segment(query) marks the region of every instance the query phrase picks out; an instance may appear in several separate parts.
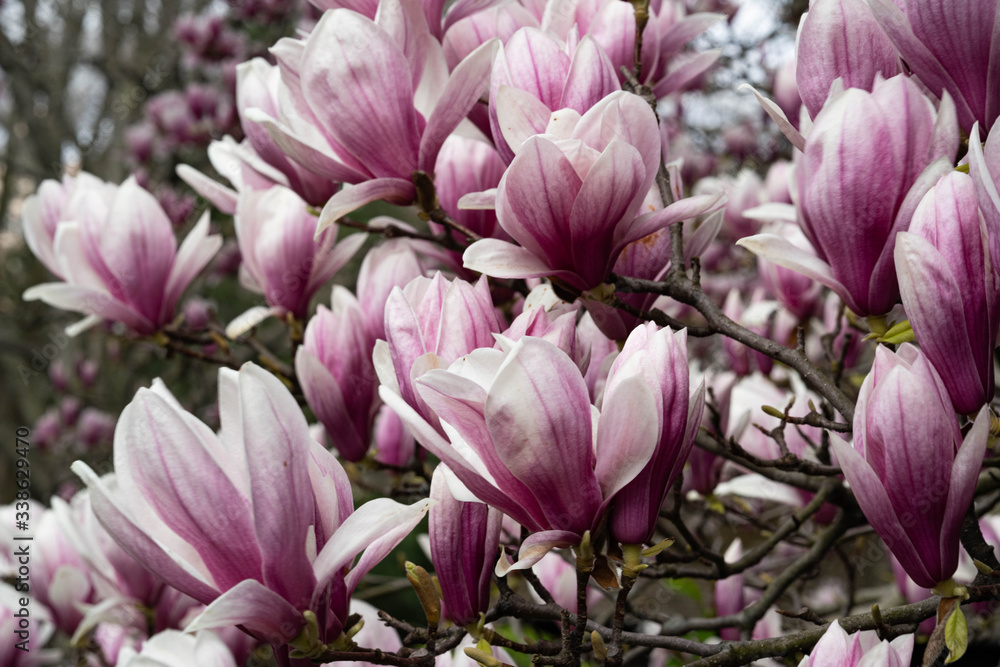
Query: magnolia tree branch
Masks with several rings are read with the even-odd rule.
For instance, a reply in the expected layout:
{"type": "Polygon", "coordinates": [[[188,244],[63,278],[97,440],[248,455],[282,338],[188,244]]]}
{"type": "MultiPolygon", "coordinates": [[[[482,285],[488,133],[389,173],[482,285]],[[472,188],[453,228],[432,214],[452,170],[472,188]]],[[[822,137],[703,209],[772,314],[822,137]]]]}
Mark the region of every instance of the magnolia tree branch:
{"type": "MultiPolygon", "coordinates": [[[[694,308],[707,320],[709,326],[717,333],[724,335],[795,369],[810,387],[828,401],[844,418],[848,423],[853,422],[854,404],[833,381],[811,362],[801,350],[787,348],[780,344],[743,327],[726,316],[718,305],[703,291],[701,287],[680,270],[671,270],[664,281],[660,282],[614,275],[611,279],[618,291],[629,293],[651,293],[665,295],[694,308]]],[[[674,237],[679,230],[676,224],[672,230],[672,254],[677,253],[680,245],[674,237]]],[[[673,266],[682,266],[680,261],[673,266]]]]}

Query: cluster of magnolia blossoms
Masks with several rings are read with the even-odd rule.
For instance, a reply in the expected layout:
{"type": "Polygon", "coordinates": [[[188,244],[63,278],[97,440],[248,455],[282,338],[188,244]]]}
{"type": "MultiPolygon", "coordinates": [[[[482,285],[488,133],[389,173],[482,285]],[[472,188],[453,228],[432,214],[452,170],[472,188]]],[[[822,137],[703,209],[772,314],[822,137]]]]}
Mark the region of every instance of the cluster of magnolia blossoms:
{"type": "MultiPolygon", "coordinates": [[[[445,617],[469,625],[490,607],[490,575],[543,566],[552,548],[606,546],[608,558],[656,539],[664,501],[684,468],[686,489],[700,496],[738,494],[802,507],[813,494],[774,484],[692,446],[701,426],[759,460],[821,458],[819,428],[785,429],[781,442],[764,432],[787,424],[761,418],[760,403],[784,406],[792,419],[819,398],[766,355],[727,340],[718,351],[729,373],[692,371],[686,333],[614,309],[605,285],[614,275],[655,280],[666,276],[673,257],[702,259],[704,289],[749,341],[755,334],[788,343],[802,325],[804,355],[818,363],[830,355],[849,370],[865,360],[863,342],[845,335],[839,304],[868,319],[873,333],[895,342],[887,315],[901,302],[919,347],[878,348],[857,400],[851,445],[831,437],[835,457],[865,515],[917,586],[947,583],[958,565],[958,527],[972,499],[988,437],[1000,261],[1000,159],[989,70],[978,79],[925,36],[931,0],[913,0],[902,18],[886,3],[815,1],[802,25],[797,75],[804,110],[796,125],[767,105],[797,148],[793,164],[771,169],[765,197],[759,177],[686,186],[676,163],[664,190],[655,184],[667,155],[667,137],[646,100],[622,89],[622,67],[641,61],[641,81],[661,98],[700,74],[718,55],[681,53],[681,46],[721,17],[707,14],[683,17],[679,3],[652,3],[636,55],[636,13],[629,2],[455,3],[443,16],[441,3],[383,0],[327,8],[312,32],[274,45],[274,66],[259,58],[239,67],[237,97],[246,139],[215,142],[208,155],[231,188],[186,167],[179,175],[235,222],[242,285],[267,301],[228,323],[233,340],[272,315],[291,325],[294,357],[276,376],[252,364],[219,372],[219,433],[194,417],[159,383],[140,391],[121,416],[115,436],[115,474],[101,477],[79,462],[94,514],[120,550],[154,577],[112,604],[83,579],[48,600],[68,633],[100,628],[105,616],[80,617],[78,604],[158,607],[148,592],[170,586],[185,609],[156,630],[241,628],[285,660],[350,645],[350,597],[364,575],[429,511],[430,558],[438,574],[445,617]],[[365,243],[365,234],[341,235],[343,217],[375,200],[418,205],[439,237],[389,239],[364,256],[354,293],[337,285],[327,306],[310,311],[314,295],[365,243]],[[408,507],[382,497],[354,509],[350,482],[323,438],[345,459],[406,467],[420,461],[416,443],[440,459],[426,499],[408,507]],[[762,282],[751,292],[707,274],[744,261],[731,244],[764,223],[774,225],[739,243],[760,254],[762,282]],[[969,132],[968,169],[955,170],[961,131],[969,132]],[[326,431],[315,440],[292,387],[326,431]],[[501,539],[518,549],[516,563],[497,549],[501,539]],[[716,411],[703,409],[710,384],[716,411]],[[434,177],[429,198],[420,172],[434,177]],[[900,55],[913,71],[897,72],[900,55]]],[[[132,180],[116,188],[81,175],[60,185],[48,182],[26,206],[25,233],[34,252],[64,283],[33,287],[25,296],[125,324],[140,335],[172,332],[176,299],[221,245],[203,217],[179,249],[163,212],[132,180]]],[[[836,626],[804,663],[906,664],[911,645],[846,637],[836,626]]],[[[718,615],[732,619],[744,608],[742,569],[717,587],[718,615]]],[[[691,314],[669,299],[637,293],[620,299],[643,311],[657,306],[688,323],[691,314]]],[[[404,221],[375,218],[367,231],[422,236],[404,221]]],[[[813,516],[817,525],[833,521],[837,509],[827,504],[813,516]]],[[[213,639],[200,639],[186,651],[212,650],[213,639]]],[[[781,632],[762,620],[754,635],[781,632]]],[[[730,566],[746,560],[735,541],[730,566]]],[[[68,550],[67,571],[84,571],[68,550]]],[[[736,617],[722,635],[738,637],[736,617]]]]}
{"type": "Polygon", "coordinates": [[[997,16],[996,2],[980,2],[946,16],[945,4],[928,0],[906,2],[905,17],[894,3],[816,2],[802,21],[797,76],[805,107],[797,131],[773,105],[763,102],[796,146],[794,212],[781,214],[776,207],[758,209],[760,217],[796,219],[808,239],[808,247],[771,233],[744,238],[738,243],[770,261],[803,274],[831,288],[856,315],[867,316],[873,336],[917,340],[921,349],[905,345],[896,355],[880,347],[857,400],[853,448],[834,438],[835,452],[866,515],[912,579],[928,588],[949,580],[958,565],[958,528],[972,497],[986,446],[990,404],[995,391],[993,352],[1000,327],[997,258],[1000,229],[996,225],[996,172],[985,156],[979,133],[996,119],[996,95],[990,73],[979,67],[990,59],[991,37],[963,41],[971,51],[969,59],[958,59],[944,43],[997,16]],[[970,134],[969,149],[960,170],[954,170],[961,130],[970,134]],[[908,326],[893,327],[888,315],[901,299],[908,326]],[[963,440],[956,412],[976,421],[963,440]],[[898,57],[905,61],[912,74],[898,73],[898,57]]]}

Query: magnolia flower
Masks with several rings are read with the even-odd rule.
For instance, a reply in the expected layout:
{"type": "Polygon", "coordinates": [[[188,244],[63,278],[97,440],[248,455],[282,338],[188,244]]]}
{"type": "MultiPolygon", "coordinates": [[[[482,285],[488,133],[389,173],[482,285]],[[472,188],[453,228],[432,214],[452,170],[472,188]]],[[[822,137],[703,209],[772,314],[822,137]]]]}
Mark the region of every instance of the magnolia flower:
{"type": "Polygon", "coordinates": [[[209,606],[185,630],[241,625],[257,637],[280,647],[296,637],[308,622],[302,612],[311,610],[327,621],[319,629],[319,642],[340,636],[348,614],[348,599],[364,574],[380,560],[417,524],[430,505],[428,500],[407,507],[388,499],[376,499],[353,511],[350,483],[338,461],[310,437],[305,418],[290,392],[271,374],[248,362],[238,373],[224,368],[219,374],[221,432],[217,435],[181,407],[161,383],[140,390],[121,415],[115,439],[115,474],[99,478],[84,462],[74,462],[73,469],[87,483],[96,515],[121,547],[172,586],[209,606]],[[352,568],[355,555],[364,550],[361,560],[352,568]]]}
{"type": "Polygon", "coordinates": [[[959,3],[941,0],[867,0],[873,15],[888,35],[908,69],[935,95],[943,97],[946,92],[955,102],[960,126],[967,132],[977,120],[987,129],[991,127],[1000,113],[1000,81],[997,70],[1000,56],[996,24],[998,8],[995,0],[969,0],[959,3]]]}
{"type": "MultiPolygon", "coordinates": [[[[95,593],[87,563],[81,556],[60,526],[55,511],[46,510],[38,520],[35,538],[35,554],[32,584],[37,599],[47,606],[52,613],[53,623],[63,632],[72,635],[84,616],[83,605],[95,602],[95,593]]],[[[53,501],[60,501],[57,496],[53,501]]]]}
{"type": "MultiPolygon", "coordinates": [[[[660,137],[654,113],[640,97],[620,90],[604,98],[577,120],[573,112],[563,114],[549,123],[548,133],[540,136],[529,114],[516,105],[501,108],[501,124],[506,141],[517,153],[496,189],[495,204],[499,224],[521,247],[496,239],[483,239],[471,244],[464,254],[465,267],[498,278],[529,278],[549,276],[581,292],[604,283],[625,246],[673,223],[700,214],[717,202],[719,195],[687,198],[660,210],[639,213],[660,166],[660,137]]],[[[505,101],[501,90],[500,105],[505,101]]]]}
{"type": "Polygon", "coordinates": [[[842,629],[838,621],[834,620],[809,655],[803,658],[798,667],[906,667],[910,664],[914,640],[913,633],[895,638],[891,643],[885,640],[879,641],[877,635],[874,631],[859,632],[849,635],[842,629]]]}
{"type": "MultiPolygon", "coordinates": [[[[714,64],[721,54],[721,50],[712,50],[696,53],[683,51],[685,45],[713,25],[725,19],[724,14],[703,12],[687,15],[682,2],[651,2],[647,9],[647,18],[642,35],[642,50],[640,56],[642,67],[640,82],[649,86],[654,96],[659,99],[684,87],[714,64]]],[[[600,0],[596,2],[578,2],[574,0],[553,0],[546,5],[541,28],[567,41],[571,39],[574,32],[591,36],[602,48],[610,59],[615,77],[624,84],[625,78],[622,69],[633,71],[637,20],[633,6],[612,0],[600,0]]]]}
{"type": "Polygon", "coordinates": [[[72,210],[77,219],[60,221],[55,236],[54,251],[64,282],[37,285],[25,291],[24,300],[42,300],[55,307],[86,313],[91,317],[67,331],[74,333],[103,318],[122,322],[141,334],[152,334],[173,319],[178,298],[197,273],[209,262],[222,245],[222,237],[208,234],[209,218],[206,212],[178,249],[171,222],[152,195],[142,189],[131,176],[109,198],[107,190],[80,190],[72,210]]]}
{"type": "Polygon", "coordinates": [[[323,208],[317,232],[364,204],[381,199],[410,204],[416,196],[411,174],[418,169],[432,174],[442,144],[488,89],[491,61],[497,42],[488,42],[477,49],[448,74],[440,44],[430,35],[424,15],[409,10],[410,3],[403,0],[384,0],[374,20],[345,8],[326,12],[306,39],[283,38],[272,49],[282,73],[278,96],[283,102],[276,115],[256,107],[245,112],[248,121],[259,123],[290,158],[330,180],[358,185],[338,191],[323,208]]]}
{"type": "Polygon", "coordinates": [[[334,446],[343,457],[350,461],[360,461],[368,451],[372,427],[378,405],[376,391],[376,374],[371,359],[375,339],[367,335],[364,314],[356,298],[345,288],[339,285],[334,287],[331,299],[331,309],[321,306],[306,328],[302,345],[298,348],[295,359],[296,373],[310,407],[323,425],[334,446]]]}
{"type": "MultiPolygon", "coordinates": [[[[404,288],[412,279],[433,274],[438,265],[451,258],[450,252],[431,242],[406,237],[387,239],[365,253],[357,277],[356,294],[366,318],[366,328],[372,339],[385,338],[385,316],[386,304],[394,288],[404,288]]],[[[399,227],[407,228],[404,222],[388,217],[380,216],[368,221],[369,228],[375,228],[389,224],[399,227]]]]}
{"type": "Polygon", "coordinates": [[[492,134],[502,160],[509,164],[518,150],[518,146],[508,144],[507,134],[502,128],[507,119],[501,115],[507,111],[506,107],[515,105],[528,111],[527,117],[532,121],[535,133],[542,134],[554,113],[565,108],[582,115],[603,98],[620,89],[616,72],[604,51],[591,37],[586,36],[567,53],[567,47],[549,33],[533,27],[526,27],[519,30],[500,48],[494,61],[490,92],[489,115],[492,134]]]}
{"type": "Polygon", "coordinates": [[[236,103],[242,127],[247,136],[240,144],[227,135],[220,141],[213,141],[208,148],[208,157],[214,169],[234,186],[235,190],[213,180],[188,165],[182,164],[177,167],[177,175],[224,213],[233,214],[236,210],[239,193],[246,189],[265,190],[274,185],[281,185],[290,189],[311,205],[322,206],[337,190],[340,184],[324,176],[317,174],[286,156],[264,127],[249,120],[246,113],[250,109],[259,109],[261,113],[277,116],[279,107],[280,69],[261,58],[255,58],[236,67],[236,103]]]}
{"type": "MultiPolygon", "coordinates": [[[[531,8],[516,2],[505,2],[453,19],[455,12],[449,11],[447,20],[449,24],[442,41],[446,60],[450,69],[454,67],[479,46],[493,38],[497,38],[505,45],[513,34],[523,27],[540,27],[540,11],[533,12],[531,8]]],[[[453,10],[464,4],[468,7],[472,2],[456,2],[453,6],[453,10]]],[[[484,119],[488,114],[483,113],[484,119]]]]}
{"type": "Polygon", "coordinates": [[[437,503],[431,510],[429,516],[430,554],[441,590],[445,615],[456,625],[467,625],[476,620],[481,612],[486,612],[489,606],[491,577],[499,543],[502,515],[495,509],[478,502],[464,502],[455,498],[447,487],[445,468],[437,467],[432,477],[430,495],[437,503]]]}
{"type": "Polygon", "coordinates": [[[894,46],[873,16],[864,0],[815,0],[801,19],[797,40],[796,59],[796,81],[799,93],[810,117],[814,118],[826,102],[832,82],[839,77],[844,88],[858,88],[870,91],[878,75],[888,78],[898,73],[897,56],[894,46]]]}
{"type": "Polygon", "coordinates": [[[248,289],[265,295],[271,308],[255,307],[243,314],[227,328],[227,335],[234,338],[269,316],[281,316],[288,313],[301,320],[307,316],[310,299],[360,248],[368,237],[364,234],[352,234],[337,242],[339,227],[335,226],[315,236],[315,218],[308,210],[304,201],[292,191],[281,186],[275,186],[267,190],[245,190],[240,195],[235,217],[235,226],[242,258],[240,277],[241,284],[248,289]]]}
{"type": "Polygon", "coordinates": [[[917,204],[934,183],[951,168],[959,139],[952,102],[946,96],[937,112],[916,83],[902,76],[878,82],[871,93],[855,88],[848,89],[827,103],[815,119],[796,169],[800,223],[817,255],[769,233],[741,239],[738,244],[779,265],[796,270],[833,289],[854,313],[864,316],[882,316],[898,301],[899,289],[892,260],[896,233],[906,230],[917,204]]]}
{"type": "Polygon", "coordinates": [[[450,282],[437,272],[433,278],[419,277],[411,281],[402,289],[394,288],[386,304],[384,340],[376,341],[374,361],[381,385],[389,388],[426,417],[433,420],[433,413],[426,408],[413,383],[429,369],[442,368],[479,347],[491,347],[494,343],[493,335],[500,330],[486,278],[482,278],[474,286],[458,278],[450,282]]]}
{"type": "Polygon", "coordinates": [[[944,384],[926,356],[911,344],[904,344],[895,354],[883,346],[877,347],[875,361],[860,390],[854,422],[853,447],[831,433],[833,450],[865,516],[914,582],[929,589],[951,578],[957,568],[960,526],[973,496],[987,441],[990,417],[988,409],[982,409],[964,440],[944,384]]]}
{"type": "Polygon", "coordinates": [[[617,541],[627,544],[649,543],[655,529],[661,506],[672,484],[683,468],[700,426],[704,404],[704,383],[690,395],[687,353],[687,330],[683,329],[675,333],[668,327],[660,329],[650,322],[633,330],[610,370],[601,405],[603,415],[623,409],[622,401],[631,399],[636,390],[630,386],[640,380],[646,384],[646,392],[639,390],[638,395],[651,394],[654,400],[653,411],[645,419],[654,428],[656,444],[652,456],[642,470],[618,492],[611,509],[609,523],[611,533],[617,541]]]}
{"type": "MultiPolygon", "coordinates": [[[[459,209],[458,204],[461,197],[469,193],[478,192],[497,187],[505,170],[505,165],[496,149],[486,142],[453,134],[445,141],[438,156],[435,172],[435,188],[442,209],[448,212],[453,220],[483,237],[503,237],[503,231],[497,227],[496,212],[488,209],[473,210],[459,209]]],[[[443,230],[435,223],[429,223],[437,233],[443,230]]]]}
{"type": "Polygon", "coordinates": [[[897,235],[895,256],[903,303],[918,342],[944,383],[957,412],[972,415],[992,400],[994,392],[994,374],[993,351],[1000,326],[1000,293],[988,246],[986,225],[977,205],[973,180],[966,174],[951,172],[926,194],[915,211],[909,231],[897,235]]]}
{"type": "Polygon", "coordinates": [[[440,422],[441,433],[390,387],[383,385],[379,392],[386,404],[396,411],[421,443],[444,462],[470,494],[464,500],[478,499],[505,513],[533,533],[520,547],[520,560],[512,566],[501,560],[496,573],[529,567],[552,548],[578,544],[584,532],[596,529],[613,497],[642,471],[653,455],[660,437],[660,425],[648,416],[658,414],[656,388],[650,386],[640,373],[623,370],[616,390],[605,395],[602,415],[591,406],[588,388],[578,367],[563,351],[548,341],[527,336],[514,343],[507,342],[502,349],[476,349],[444,369],[430,370],[415,381],[415,390],[440,422]]]}
{"type": "Polygon", "coordinates": [[[61,182],[53,180],[44,180],[39,186],[37,191],[25,199],[23,206],[22,223],[25,240],[32,253],[53,273],[58,277],[63,278],[63,270],[54,248],[56,234],[59,222],[71,216],[76,216],[80,205],[90,196],[97,194],[106,202],[113,198],[117,186],[106,182],[86,172],[81,172],[75,176],[64,175],[61,182]]]}

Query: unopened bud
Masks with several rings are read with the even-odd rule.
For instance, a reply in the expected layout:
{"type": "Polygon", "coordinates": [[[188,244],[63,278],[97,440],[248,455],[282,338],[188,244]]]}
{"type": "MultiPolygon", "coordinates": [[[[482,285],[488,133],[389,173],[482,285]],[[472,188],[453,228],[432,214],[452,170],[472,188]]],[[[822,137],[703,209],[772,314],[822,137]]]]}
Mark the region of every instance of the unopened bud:
{"type": "Polygon", "coordinates": [[[608,656],[607,648],[603,638],[597,630],[591,632],[591,641],[593,653],[595,658],[600,661],[605,661],[608,656]]]}
{"type": "Polygon", "coordinates": [[[784,419],[786,414],[782,411],[772,406],[764,405],[760,407],[764,413],[770,416],[780,419],[784,419]]]}
{"type": "Polygon", "coordinates": [[[484,667],[502,667],[503,663],[488,653],[477,648],[468,647],[464,649],[466,655],[484,667]]]}
{"type": "Polygon", "coordinates": [[[642,551],[641,554],[644,557],[654,557],[664,550],[672,546],[675,540],[672,538],[666,538],[658,543],[642,551]]]}
{"type": "Polygon", "coordinates": [[[359,633],[363,629],[365,622],[363,618],[345,632],[347,639],[351,639],[359,633]]]}
{"type": "Polygon", "coordinates": [[[582,572],[590,572],[593,570],[595,557],[591,540],[590,530],[584,532],[580,543],[577,548],[577,571],[582,572]]]}
{"type": "Polygon", "coordinates": [[[425,568],[408,561],[405,564],[407,578],[415,590],[430,627],[436,627],[440,620],[440,599],[432,578],[425,568]]]}

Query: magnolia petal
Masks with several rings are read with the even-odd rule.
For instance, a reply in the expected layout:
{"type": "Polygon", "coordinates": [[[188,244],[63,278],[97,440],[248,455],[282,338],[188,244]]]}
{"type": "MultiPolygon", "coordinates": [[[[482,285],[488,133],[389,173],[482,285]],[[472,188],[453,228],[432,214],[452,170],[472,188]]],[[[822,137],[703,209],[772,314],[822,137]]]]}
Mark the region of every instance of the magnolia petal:
{"type": "Polygon", "coordinates": [[[417,383],[417,389],[426,403],[442,421],[455,430],[480,459],[498,487],[536,519],[543,517],[543,512],[528,488],[515,477],[499,457],[485,421],[484,408],[487,392],[474,381],[459,376],[452,371],[434,370],[422,376],[417,383]]]}
{"type": "Polygon", "coordinates": [[[711,49],[691,54],[680,54],[674,58],[666,75],[654,85],[653,93],[658,99],[680,89],[714,65],[722,54],[722,49],[711,49]]]}
{"type": "Polygon", "coordinates": [[[219,590],[225,590],[241,580],[259,577],[261,559],[247,498],[241,495],[230,480],[226,471],[202,443],[202,436],[214,434],[197,431],[185,417],[158,393],[141,387],[133,400],[122,412],[115,433],[114,460],[120,486],[126,495],[136,490],[160,518],[176,535],[189,544],[198,546],[197,551],[219,590]],[[213,508],[210,512],[196,510],[205,507],[213,508]]]}
{"type": "Polygon", "coordinates": [[[694,232],[686,235],[684,251],[685,262],[689,262],[694,257],[701,257],[715,240],[723,227],[725,219],[725,210],[719,210],[706,217],[694,232]]]}
{"type": "MultiPolygon", "coordinates": [[[[952,272],[952,267],[937,248],[924,238],[912,232],[900,232],[897,236],[894,255],[902,300],[914,332],[923,350],[935,364],[936,369],[949,388],[956,390],[969,384],[970,379],[979,379],[980,373],[975,362],[979,356],[973,348],[968,329],[962,291],[952,272]]],[[[964,396],[952,395],[953,402],[965,405],[964,396]]],[[[974,410],[980,406],[973,406],[966,411],[974,410]]],[[[985,391],[980,387],[976,395],[985,391]]]]}
{"type": "Polygon", "coordinates": [[[328,147],[317,148],[295,134],[294,130],[269,116],[260,109],[250,108],[245,111],[246,119],[260,125],[266,129],[270,137],[283,153],[310,172],[329,179],[334,182],[355,183],[363,181],[367,178],[367,174],[345,165],[332,155],[322,149],[332,152],[328,147]]]}
{"type": "Polygon", "coordinates": [[[580,536],[573,532],[558,530],[535,532],[523,541],[518,551],[518,560],[511,564],[503,551],[494,570],[497,577],[504,577],[509,572],[519,570],[529,569],[546,555],[551,550],[557,548],[565,548],[579,544],[580,536]]]}
{"type": "Polygon", "coordinates": [[[75,337],[104,321],[104,318],[96,315],[90,315],[72,324],[67,326],[64,330],[67,336],[71,337],[75,337]]]}
{"type": "Polygon", "coordinates": [[[726,196],[723,192],[718,193],[688,197],[675,202],[663,209],[644,214],[636,218],[620,232],[616,232],[615,249],[619,250],[631,243],[672,224],[698,216],[722,206],[726,200],[726,196]]]}
{"type": "Polygon", "coordinates": [[[311,439],[305,418],[295,399],[277,377],[252,363],[245,363],[239,372],[240,413],[253,508],[254,528],[263,559],[264,583],[297,607],[306,603],[313,591],[312,568],[306,556],[305,544],[310,527],[314,522],[314,500],[308,471],[311,457],[311,439]]]}
{"type": "MultiPolygon", "coordinates": [[[[317,582],[315,598],[321,594],[331,579],[340,571],[351,563],[357,554],[370,547],[380,560],[407,534],[418,524],[434,502],[428,498],[411,505],[404,505],[388,498],[378,498],[364,504],[346,519],[316,557],[313,568],[317,582]]],[[[368,570],[377,563],[368,558],[365,562],[368,570]]]]}
{"type": "Polygon", "coordinates": [[[522,247],[497,239],[482,239],[470,245],[463,253],[463,265],[467,269],[498,278],[531,278],[542,277],[558,273],[535,255],[522,247]]]}
{"type": "MultiPolygon", "coordinates": [[[[976,119],[976,115],[962,93],[962,88],[923,41],[915,35],[908,19],[893,0],[867,0],[871,12],[895,46],[911,71],[916,72],[924,85],[931,89],[935,95],[944,90],[948,91],[954,99],[958,115],[964,127],[970,127],[976,119]]],[[[947,29],[941,29],[942,37],[948,35],[947,29]]]]}
{"type": "Polygon", "coordinates": [[[882,482],[868,463],[856,449],[831,432],[830,439],[834,452],[862,510],[872,526],[903,566],[906,571],[918,584],[930,588],[938,583],[927,569],[896,514],[882,482]]]}
{"type": "Polygon", "coordinates": [[[366,548],[357,562],[346,576],[345,581],[348,591],[352,593],[362,579],[371,569],[385,558],[421,521],[423,517],[436,502],[431,499],[426,499],[409,506],[403,506],[395,503],[404,509],[395,512],[392,518],[381,523],[382,528],[379,536],[366,548]]]}
{"type": "Polygon", "coordinates": [[[444,141],[490,88],[490,74],[494,57],[500,44],[499,40],[494,38],[479,47],[454,68],[443,93],[428,120],[420,141],[418,167],[430,173],[434,170],[438,154],[444,141]]]}
{"type": "Polygon", "coordinates": [[[255,327],[268,318],[274,316],[280,316],[285,310],[276,306],[272,307],[258,306],[254,306],[232,320],[227,326],[225,330],[226,336],[231,340],[235,340],[255,327]]]}
{"type": "Polygon", "coordinates": [[[388,177],[373,179],[352,187],[345,186],[332,197],[324,206],[320,215],[316,232],[317,237],[322,232],[342,217],[369,203],[380,200],[384,200],[390,203],[404,205],[412,203],[416,195],[415,187],[412,182],[401,178],[388,177]]]}
{"type": "Polygon", "coordinates": [[[96,516],[122,549],[152,572],[177,589],[204,604],[208,604],[219,595],[219,591],[190,565],[152,538],[147,531],[136,526],[122,503],[122,499],[109,488],[106,480],[100,479],[83,461],[75,461],[70,468],[87,486],[90,492],[90,501],[96,516]]]}
{"type": "Polygon", "coordinates": [[[965,437],[957,453],[951,470],[950,483],[942,525],[941,546],[941,561],[947,570],[953,563],[957,567],[957,545],[959,538],[959,531],[964,517],[972,501],[989,438],[990,409],[987,405],[981,409],[972,427],[965,437]]]}
{"type": "Polygon", "coordinates": [[[314,414],[323,424],[337,451],[349,461],[360,461],[367,452],[368,443],[362,441],[352,424],[350,415],[339,385],[334,377],[321,361],[304,346],[297,350],[295,361],[296,375],[308,403],[314,414]]]}
{"type": "Polygon", "coordinates": [[[209,235],[209,214],[206,210],[182,243],[177,253],[165,287],[164,308],[172,309],[185,289],[199,272],[206,266],[222,247],[223,239],[221,235],[209,235]]]}
{"type": "Polygon", "coordinates": [[[220,212],[230,215],[235,213],[238,194],[234,189],[225,186],[186,164],[176,166],[176,174],[198,194],[206,199],[216,207],[220,212]]]}
{"type": "Polygon", "coordinates": [[[642,375],[637,374],[626,378],[616,385],[613,392],[605,395],[597,433],[595,473],[606,504],[645,467],[653,455],[660,436],[659,425],[654,417],[657,411],[656,400],[649,385],[642,375]]]}
{"type": "Polygon", "coordinates": [[[560,106],[575,110],[581,115],[606,96],[620,89],[618,76],[611,61],[592,35],[585,35],[576,48],[564,86],[560,106]]]}
{"type": "Polygon", "coordinates": [[[798,215],[794,205],[786,203],[773,202],[770,202],[748,209],[742,212],[742,216],[755,220],[766,222],[772,222],[779,221],[793,223],[797,221],[798,215]]]}
{"type": "Polygon", "coordinates": [[[513,474],[531,489],[546,515],[550,527],[581,532],[589,528],[602,501],[600,490],[593,472],[592,430],[590,422],[578,418],[590,410],[589,391],[578,368],[566,354],[545,340],[528,337],[518,341],[498,372],[487,398],[485,408],[486,421],[499,457],[513,474]]]}
{"type": "Polygon", "coordinates": [[[514,155],[519,154],[525,141],[531,137],[545,132],[551,115],[550,109],[541,101],[529,93],[514,87],[501,84],[497,94],[497,123],[504,140],[514,155]]]}
{"type": "Polygon", "coordinates": [[[457,206],[461,210],[494,210],[496,207],[497,188],[491,188],[485,191],[468,193],[459,198],[457,206]]]}
{"type": "Polygon", "coordinates": [[[188,633],[209,629],[241,625],[258,637],[276,646],[283,645],[296,637],[307,622],[301,612],[276,593],[254,580],[244,580],[220,596],[188,624],[184,631],[188,633]]]}
{"type": "Polygon", "coordinates": [[[782,110],[773,102],[765,97],[751,85],[744,83],[738,87],[737,91],[749,90],[754,94],[764,110],[775,122],[780,130],[789,140],[796,149],[805,152],[805,139],[802,135],[787,118],[782,110]]]}
{"type": "Polygon", "coordinates": [[[152,331],[154,327],[147,319],[124,304],[116,300],[108,293],[64,283],[45,283],[28,288],[21,297],[26,301],[41,300],[53,307],[91,314],[106,319],[122,322],[138,330],[145,331],[152,331]]]}
{"type": "Polygon", "coordinates": [[[786,239],[775,234],[760,234],[739,239],[736,244],[767,260],[811,278],[829,287],[840,296],[849,307],[856,312],[861,312],[846,287],[834,277],[830,266],[815,255],[793,244],[786,239]]]}
{"type": "Polygon", "coordinates": [[[326,133],[333,137],[376,177],[400,177],[412,173],[417,167],[420,131],[413,103],[413,89],[409,63],[400,48],[383,29],[367,18],[347,10],[338,9],[324,14],[308,38],[302,58],[301,90],[326,133]],[[353,85],[345,86],[344,81],[351,81],[353,85]]]}

